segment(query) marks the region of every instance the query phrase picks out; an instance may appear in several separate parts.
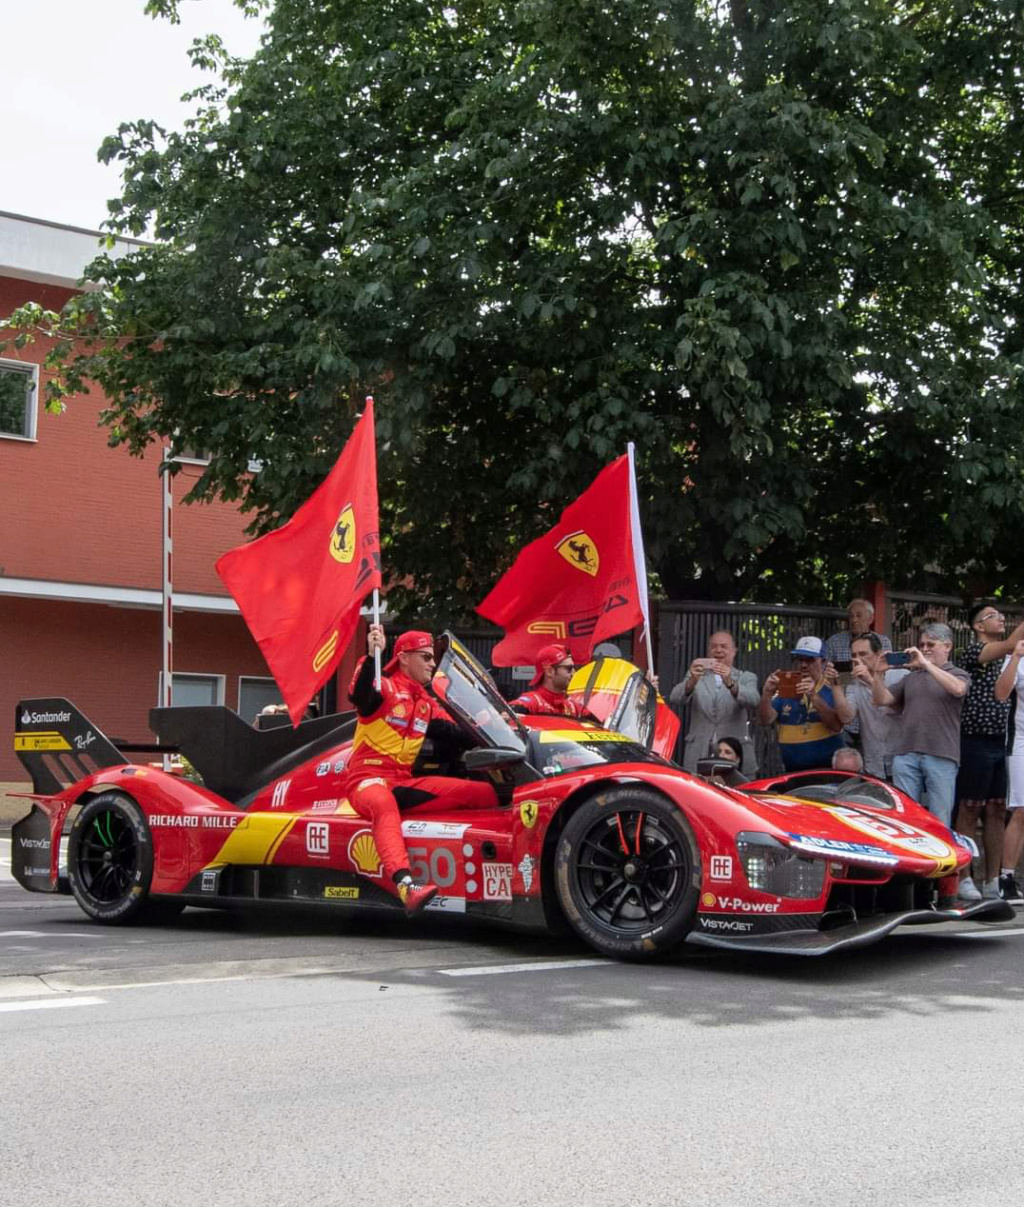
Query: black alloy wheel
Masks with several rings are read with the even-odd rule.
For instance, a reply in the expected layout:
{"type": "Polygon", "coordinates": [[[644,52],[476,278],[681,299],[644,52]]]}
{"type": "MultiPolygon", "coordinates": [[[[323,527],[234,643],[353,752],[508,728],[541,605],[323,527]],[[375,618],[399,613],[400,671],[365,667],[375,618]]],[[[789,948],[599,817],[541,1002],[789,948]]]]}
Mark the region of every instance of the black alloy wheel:
{"type": "Polygon", "coordinates": [[[681,943],[693,926],[700,883],[700,859],[695,837],[681,809],[648,788],[616,787],[581,805],[565,827],[556,851],[555,880],[560,903],[573,930],[600,952],[621,958],[651,958],[666,953],[681,943]]]}
{"type": "Polygon", "coordinates": [[[95,921],[110,924],[123,924],[138,920],[146,907],[153,868],[153,857],[151,837],[142,811],[135,802],[120,793],[108,792],[90,800],[81,810],[72,827],[68,849],[68,875],[73,895],[84,912],[95,921]]]}

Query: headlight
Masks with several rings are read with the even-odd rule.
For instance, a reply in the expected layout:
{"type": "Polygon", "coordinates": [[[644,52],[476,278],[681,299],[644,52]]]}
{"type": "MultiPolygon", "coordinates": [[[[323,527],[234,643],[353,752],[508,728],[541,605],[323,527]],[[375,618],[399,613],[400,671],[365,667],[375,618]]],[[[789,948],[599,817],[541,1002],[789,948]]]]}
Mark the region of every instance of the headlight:
{"type": "Polygon", "coordinates": [[[742,832],[737,835],[736,845],[748,884],[752,889],[772,895],[802,899],[814,899],[820,897],[823,891],[826,865],[824,860],[802,857],[769,835],[755,832],[742,832]]]}

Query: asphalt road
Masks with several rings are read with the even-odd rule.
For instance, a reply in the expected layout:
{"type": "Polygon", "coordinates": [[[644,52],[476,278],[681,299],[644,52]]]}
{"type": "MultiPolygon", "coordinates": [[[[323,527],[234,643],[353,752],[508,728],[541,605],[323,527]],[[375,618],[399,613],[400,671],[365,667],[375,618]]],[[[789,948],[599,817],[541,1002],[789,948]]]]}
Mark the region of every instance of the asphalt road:
{"type": "Polygon", "coordinates": [[[309,911],[237,914],[190,910],[164,928],[105,929],[88,923],[71,900],[23,893],[9,878],[9,848],[0,837],[0,1205],[258,1205],[583,1205],[587,1207],[924,1206],[965,1197],[983,1204],[1009,1201],[1024,1189],[1014,1094],[1023,1081],[1020,1033],[1024,1025],[1024,917],[1000,927],[907,929],[862,952],[815,960],[743,957],[695,947],[667,965],[637,967],[608,963],[577,944],[525,939],[441,920],[352,923],[309,911]]]}

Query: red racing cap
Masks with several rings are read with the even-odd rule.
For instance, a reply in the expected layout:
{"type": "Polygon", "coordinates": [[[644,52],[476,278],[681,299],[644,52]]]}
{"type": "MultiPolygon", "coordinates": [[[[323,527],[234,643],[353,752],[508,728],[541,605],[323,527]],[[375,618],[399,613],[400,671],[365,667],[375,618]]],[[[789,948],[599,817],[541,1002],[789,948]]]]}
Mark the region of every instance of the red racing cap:
{"type": "Polygon", "coordinates": [[[398,665],[398,655],[404,652],[413,652],[423,650],[433,650],[434,642],[432,634],[424,631],[411,630],[402,634],[396,639],[391,660],[385,665],[384,670],[390,674],[398,665]]]}
{"type": "Polygon", "coordinates": [[[571,656],[569,649],[565,644],[554,643],[542,648],[537,655],[535,665],[536,673],[530,684],[530,689],[538,686],[543,678],[544,669],[556,665],[571,656]]]}

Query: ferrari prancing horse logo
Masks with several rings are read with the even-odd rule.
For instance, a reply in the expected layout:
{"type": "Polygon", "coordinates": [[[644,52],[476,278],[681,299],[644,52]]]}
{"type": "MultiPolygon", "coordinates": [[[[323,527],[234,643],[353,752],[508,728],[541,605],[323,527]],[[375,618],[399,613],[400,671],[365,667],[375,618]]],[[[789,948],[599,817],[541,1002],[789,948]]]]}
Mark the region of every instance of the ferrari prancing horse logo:
{"type": "Polygon", "coordinates": [[[347,564],[353,560],[356,544],[355,518],[352,506],[350,502],[344,507],[339,515],[332,532],[330,543],[330,552],[332,557],[340,563],[347,564]]]}
{"type": "Polygon", "coordinates": [[[600,562],[599,554],[596,545],[583,529],[564,536],[556,547],[558,552],[574,567],[593,577],[598,574],[600,562]]]}

